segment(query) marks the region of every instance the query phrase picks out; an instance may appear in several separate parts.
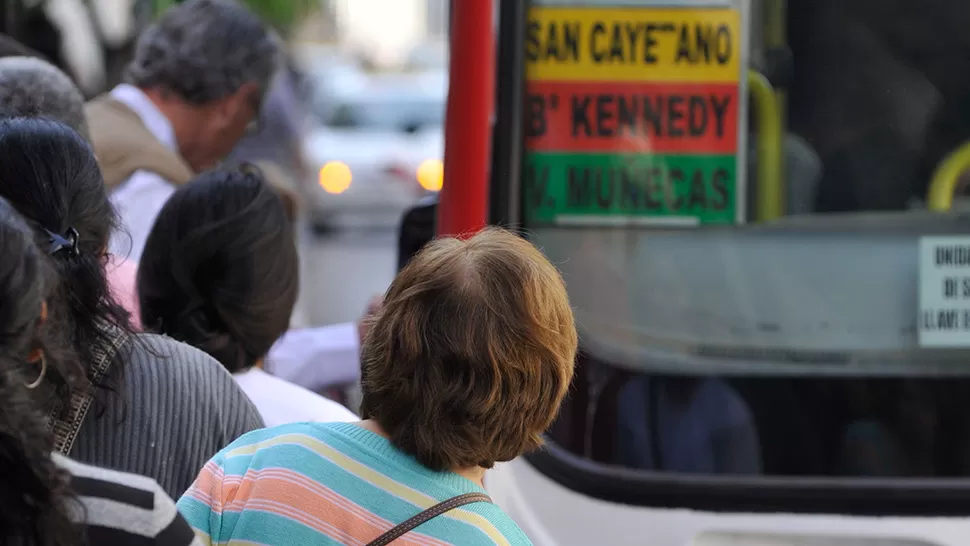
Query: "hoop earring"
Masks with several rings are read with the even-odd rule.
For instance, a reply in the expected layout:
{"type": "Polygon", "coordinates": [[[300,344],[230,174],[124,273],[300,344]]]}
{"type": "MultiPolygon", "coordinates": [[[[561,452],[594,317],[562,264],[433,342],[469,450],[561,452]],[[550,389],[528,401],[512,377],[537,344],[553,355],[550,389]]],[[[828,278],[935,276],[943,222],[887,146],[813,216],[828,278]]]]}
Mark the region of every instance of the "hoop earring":
{"type": "Polygon", "coordinates": [[[41,358],[41,371],[39,375],[36,380],[31,383],[25,385],[26,388],[31,390],[37,388],[43,381],[46,375],[47,368],[47,364],[46,359],[42,353],[41,358]]]}

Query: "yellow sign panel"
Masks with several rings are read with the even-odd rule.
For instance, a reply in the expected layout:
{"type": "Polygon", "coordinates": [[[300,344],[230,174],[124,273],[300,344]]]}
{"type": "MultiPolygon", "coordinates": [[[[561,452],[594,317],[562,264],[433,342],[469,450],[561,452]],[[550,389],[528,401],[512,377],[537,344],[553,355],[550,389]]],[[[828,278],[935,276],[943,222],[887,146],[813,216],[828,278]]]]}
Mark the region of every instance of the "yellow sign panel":
{"type": "Polygon", "coordinates": [[[530,10],[527,32],[526,53],[529,80],[696,82],[735,82],[739,81],[743,40],[740,11],[732,9],[632,9],[628,8],[600,9],[537,7],[530,10]]]}

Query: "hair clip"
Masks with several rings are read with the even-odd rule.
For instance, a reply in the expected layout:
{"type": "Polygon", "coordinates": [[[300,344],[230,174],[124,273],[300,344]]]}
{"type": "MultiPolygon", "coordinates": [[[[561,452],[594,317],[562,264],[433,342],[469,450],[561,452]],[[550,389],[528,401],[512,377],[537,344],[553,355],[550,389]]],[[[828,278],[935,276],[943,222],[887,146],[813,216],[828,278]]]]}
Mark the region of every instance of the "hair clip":
{"type": "Polygon", "coordinates": [[[71,227],[67,230],[65,235],[61,235],[45,229],[50,239],[51,245],[49,251],[50,256],[65,250],[76,256],[80,255],[78,245],[79,234],[75,228],[71,227]]]}

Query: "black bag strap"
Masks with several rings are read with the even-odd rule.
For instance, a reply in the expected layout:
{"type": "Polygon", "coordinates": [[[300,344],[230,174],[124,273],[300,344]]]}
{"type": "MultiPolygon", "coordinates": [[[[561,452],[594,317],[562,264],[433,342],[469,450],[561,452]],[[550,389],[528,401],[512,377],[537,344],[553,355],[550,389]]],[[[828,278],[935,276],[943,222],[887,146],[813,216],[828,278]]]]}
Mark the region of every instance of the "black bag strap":
{"type": "Polygon", "coordinates": [[[454,497],[435,505],[394,527],[366,545],[367,546],[385,546],[409,532],[420,525],[453,509],[475,502],[492,502],[488,495],[481,493],[469,493],[454,497]]]}

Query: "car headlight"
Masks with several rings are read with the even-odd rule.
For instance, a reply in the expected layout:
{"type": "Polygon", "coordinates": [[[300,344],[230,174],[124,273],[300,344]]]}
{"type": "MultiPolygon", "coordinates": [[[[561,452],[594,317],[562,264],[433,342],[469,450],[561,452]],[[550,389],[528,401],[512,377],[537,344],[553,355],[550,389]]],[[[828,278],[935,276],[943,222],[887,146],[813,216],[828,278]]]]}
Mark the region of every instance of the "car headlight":
{"type": "Polygon", "coordinates": [[[348,165],[339,161],[327,162],[319,171],[319,184],[327,193],[334,194],[340,194],[347,190],[351,184],[352,180],[352,172],[348,165]]]}
{"type": "Polygon", "coordinates": [[[443,182],[443,173],[444,169],[442,161],[438,160],[430,159],[421,163],[416,172],[416,177],[419,183],[425,190],[438,192],[442,188],[443,182]]]}

